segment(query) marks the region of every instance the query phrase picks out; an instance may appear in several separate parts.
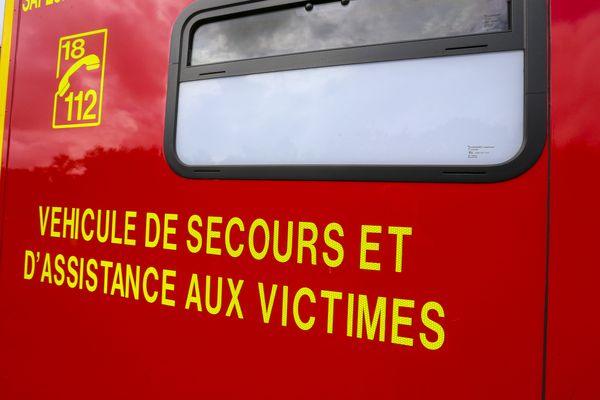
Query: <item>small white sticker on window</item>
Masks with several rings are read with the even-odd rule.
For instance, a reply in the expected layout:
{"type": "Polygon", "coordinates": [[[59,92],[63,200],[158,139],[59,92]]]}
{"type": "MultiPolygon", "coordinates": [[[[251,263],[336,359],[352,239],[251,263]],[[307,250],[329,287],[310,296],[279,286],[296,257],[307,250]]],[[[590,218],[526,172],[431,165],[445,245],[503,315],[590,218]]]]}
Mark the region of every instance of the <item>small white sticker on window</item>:
{"type": "Polygon", "coordinates": [[[496,146],[473,145],[467,145],[467,159],[484,159],[492,155],[496,147],[496,146]]]}

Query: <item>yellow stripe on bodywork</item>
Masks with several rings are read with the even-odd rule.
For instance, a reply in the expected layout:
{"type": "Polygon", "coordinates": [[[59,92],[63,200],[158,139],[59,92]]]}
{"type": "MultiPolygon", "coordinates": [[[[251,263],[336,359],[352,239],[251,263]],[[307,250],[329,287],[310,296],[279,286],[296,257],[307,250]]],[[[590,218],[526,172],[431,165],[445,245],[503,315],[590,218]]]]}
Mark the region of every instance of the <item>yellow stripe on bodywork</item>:
{"type": "Polygon", "coordinates": [[[2,46],[0,50],[0,167],[2,164],[4,133],[5,132],[6,108],[9,72],[9,64],[11,52],[12,33],[14,8],[14,0],[5,0],[4,21],[2,41],[2,46]]]}

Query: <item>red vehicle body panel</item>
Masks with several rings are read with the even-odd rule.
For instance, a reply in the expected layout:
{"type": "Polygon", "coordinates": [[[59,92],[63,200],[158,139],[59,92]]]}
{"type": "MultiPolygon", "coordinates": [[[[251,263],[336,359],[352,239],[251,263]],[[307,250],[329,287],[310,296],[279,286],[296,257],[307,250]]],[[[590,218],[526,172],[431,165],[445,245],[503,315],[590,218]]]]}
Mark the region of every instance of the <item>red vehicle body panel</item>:
{"type": "MultiPolygon", "coordinates": [[[[128,2],[66,0],[24,12],[24,1],[16,6],[2,175],[3,209],[0,278],[0,398],[151,398],[197,396],[224,398],[392,398],[535,399],[588,399],[600,396],[593,378],[599,374],[595,286],[599,276],[595,254],[600,198],[596,185],[600,147],[597,113],[600,104],[600,84],[595,73],[600,59],[600,5],[595,1],[552,0],[550,26],[551,116],[547,149],[533,168],[515,179],[491,184],[190,180],[175,175],[164,160],[163,148],[166,82],[172,24],[190,0],[128,2]],[[107,28],[103,110],[101,126],[52,130],[59,38],[107,28]],[[275,219],[284,227],[293,221],[295,245],[301,221],[318,230],[313,266],[311,249],[293,249],[289,262],[277,262],[270,251],[262,260],[252,256],[246,239],[251,223],[262,218],[272,231],[275,219]],[[115,228],[106,243],[62,235],[63,223],[57,223],[52,237],[52,214],[49,208],[108,210],[115,228]],[[55,264],[57,257],[113,261],[105,294],[99,268],[97,290],[57,284],[55,264]],[[123,298],[113,285],[116,262],[162,273],[173,270],[177,275],[150,281],[149,290],[158,294],[158,300],[123,298]],[[386,298],[386,322],[383,339],[356,336],[358,295],[367,297],[372,314],[378,298],[386,298]],[[209,313],[204,300],[205,276],[211,276],[213,302],[218,278],[223,278],[223,306],[217,316],[209,313]],[[344,232],[333,236],[345,253],[340,266],[328,267],[323,258],[341,255],[324,239],[325,228],[335,222],[344,232]],[[270,322],[265,324],[258,284],[279,285],[270,322]],[[422,340],[440,341],[439,332],[426,325],[421,309],[435,301],[444,311],[427,314],[445,333],[440,349],[427,349],[422,340]],[[247,246],[239,257],[228,256],[225,240],[226,223],[236,217],[244,223],[244,232],[235,229],[230,242],[247,246]],[[159,237],[158,246],[144,245],[155,233],[149,213],[156,215],[164,228],[167,213],[172,233],[159,237]],[[188,251],[195,238],[187,223],[194,214],[202,218],[202,251],[188,251]],[[397,272],[398,240],[387,227],[411,227],[413,234],[404,236],[401,272],[397,272]],[[186,310],[193,274],[198,277],[203,309],[193,304],[186,310]],[[370,248],[365,242],[379,243],[379,248],[366,251],[368,261],[380,263],[380,271],[361,269],[361,249],[370,248]],[[281,326],[283,286],[289,287],[288,326],[281,326]],[[50,259],[54,283],[42,277],[46,256],[50,259]],[[349,301],[354,305],[352,335],[347,334],[349,301]],[[378,226],[382,231],[360,239],[364,226],[378,226]],[[321,291],[340,292],[342,299],[329,303],[321,291]],[[206,229],[211,216],[215,233],[209,247],[206,229]],[[394,335],[413,340],[412,345],[391,343],[394,335]],[[298,303],[298,324],[293,313],[294,297],[302,289],[298,303]],[[239,311],[234,305],[231,284],[239,291],[239,311]],[[313,317],[314,325],[305,331],[298,326],[313,317]],[[25,277],[35,258],[36,269],[31,279],[25,277]],[[395,310],[392,299],[409,300],[395,310]],[[221,255],[207,254],[208,248],[221,249],[221,255]],[[327,331],[333,306],[333,333],[327,331]],[[393,313],[405,318],[394,326],[393,313]],[[126,222],[126,212],[137,213],[126,222]]],[[[259,233],[255,246],[261,249],[265,239],[259,233]]]]}
{"type": "Polygon", "coordinates": [[[599,390],[596,381],[599,372],[600,352],[596,344],[599,325],[593,316],[598,308],[597,284],[600,280],[597,252],[598,233],[596,228],[600,222],[598,177],[600,154],[600,125],[597,112],[600,105],[600,85],[596,66],[600,61],[600,3],[591,0],[576,2],[552,1],[551,44],[551,139],[549,277],[548,335],[547,350],[547,399],[578,399],[599,397],[599,390]]]}

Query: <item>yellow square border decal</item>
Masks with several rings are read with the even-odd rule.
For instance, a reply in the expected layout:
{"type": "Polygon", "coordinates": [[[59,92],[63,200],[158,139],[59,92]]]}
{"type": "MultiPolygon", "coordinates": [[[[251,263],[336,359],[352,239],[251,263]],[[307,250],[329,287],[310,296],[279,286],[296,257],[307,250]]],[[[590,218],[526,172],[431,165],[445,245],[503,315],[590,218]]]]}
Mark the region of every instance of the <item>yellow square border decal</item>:
{"type": "Polygon", "coordinates": [[[62,129],[88,127],[93,127],[101,125],[102,119],[102,110],[107,46],[108,38],[108,28],[91,31],[62,37],[59,39],[56,75],[57,85],[54,100],[52,129],[62,129]]]}

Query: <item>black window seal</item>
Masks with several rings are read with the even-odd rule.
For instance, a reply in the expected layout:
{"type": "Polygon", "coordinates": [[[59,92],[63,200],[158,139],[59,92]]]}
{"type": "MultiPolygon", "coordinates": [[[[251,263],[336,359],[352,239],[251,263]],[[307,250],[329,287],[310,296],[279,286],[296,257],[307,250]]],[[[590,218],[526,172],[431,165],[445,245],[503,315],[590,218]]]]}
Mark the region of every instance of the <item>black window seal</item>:
{"type": "Polygon", "coordinates": [[[269,0],[242,2],[234,0],[200,0],[187,7],[176,20],[172,32],[168,77],[164,148],[166,161],[176,173],[186,178],[215,179],[297,180],[437,182],[499,182],[519,176],[531,168],[542,154],[546,143],[548,106],[547,27],[547,11],[545,0],[509,0],[510,31],[402,42],[272,56],[239,61],[232,61],[196,66],[189,66],[193,33],[200,24],[230,17],[264,12],[283,7],[303,6],[307,1],[269,0]],[[347,165],[323,166],[307,165],[189,166],[181,162],[177,156],[175,146],[179,82],[306,68],[465,54],[474,54],[524,49],[525,59],[524,86],[524,140],[521,150],[513,159],[498,165],[479,166],[407,165],[382,166],[347,165]]]}

